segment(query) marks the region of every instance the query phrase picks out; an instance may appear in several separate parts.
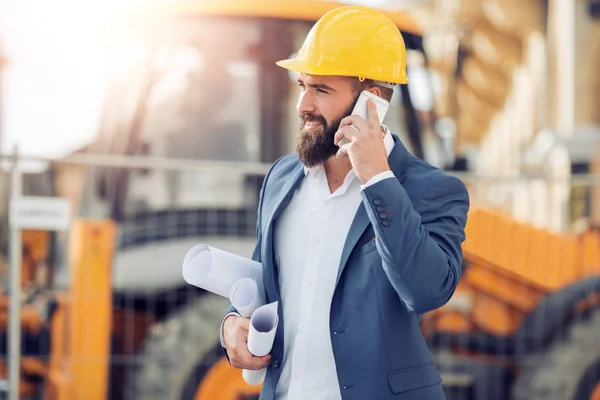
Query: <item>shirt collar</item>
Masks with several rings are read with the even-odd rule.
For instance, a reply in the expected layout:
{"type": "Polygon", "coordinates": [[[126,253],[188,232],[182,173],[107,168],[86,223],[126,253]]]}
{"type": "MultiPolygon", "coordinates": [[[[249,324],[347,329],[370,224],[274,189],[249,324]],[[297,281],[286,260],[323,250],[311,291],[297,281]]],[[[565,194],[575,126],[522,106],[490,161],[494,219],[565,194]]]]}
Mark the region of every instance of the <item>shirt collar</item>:
{"type": "MultiPolygon", "coordinates": [[[[390,130],[386,125],[382,125],[385,134],[384,137],[384,144],[388,157],[395,145],[395,143],[390,130]]],[[[304,172],[306,176],[310,171],[316,178],[323,169],[322,163],[310,168],[304,165],[304,172]]]]}

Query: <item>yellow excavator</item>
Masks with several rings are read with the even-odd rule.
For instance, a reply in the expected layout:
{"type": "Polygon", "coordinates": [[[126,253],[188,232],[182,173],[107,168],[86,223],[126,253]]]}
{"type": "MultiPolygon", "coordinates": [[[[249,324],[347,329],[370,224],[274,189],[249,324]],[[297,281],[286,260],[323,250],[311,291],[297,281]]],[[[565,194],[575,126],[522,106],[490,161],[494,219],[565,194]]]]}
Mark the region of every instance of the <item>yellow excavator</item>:
{"type": "MultiPolygon", "coordinates": [[[[248,257],[254,246],[256,201],[265,171],[258,168],[234,168],[225,175],[193,168],[169,169],[167,159],[208,162],[266,166],[284,153],[293,151],[297,127],[295,78],[274,64],[297,50],[308,31],[322,14],[342,4],[315,0],[228,0],[219,2],[187,0],[140,8],[109,28],[117,61],[106,95],[100,129],[94,142],[41,174],[24,177],[24,194],[69,197],[76,211],[69,236],[31,230],[23,233],[23,334],[21,395],[32,399],[185,399],[204,400],[257,399],[260,387],[245,384],[240,371],[229,366],[219,347],[219,326],[228,301],[185,284],[181,275],[181,259],[194,244],[205,243],[248,257]],[[135,169],[117,162],[122,155],[136,161],[135,169]],[[84,167],[77,160],[99,160],[96,167],[84,167]],[[69,252],[60,251],[68,241],[69,252]]],[[[474,207],[470,214],[465,245],[465,273],[455,296],[445,308],[422,316],[422,326],[444,380],[443,387],[448,399],[600,399],[600,241],[597,231],[574,236],[554,234],[516,221],[498,211],[474,207]]],[[[402,33],[408,49],[409,85],[399,86],[385,121],[416,155],[450,171],[456,166],[449,132],[439,132],[432,103],[413,101],[414,92],[433,94],[428,79],[420,79],[429,68],[421,28],[409,12],[387,12],[402,33]]],[[[5,333],[9,296],[0,296],[0,328],[5,333]]],[[[0,363],[0,377],[6,371],[0,363]]]]}

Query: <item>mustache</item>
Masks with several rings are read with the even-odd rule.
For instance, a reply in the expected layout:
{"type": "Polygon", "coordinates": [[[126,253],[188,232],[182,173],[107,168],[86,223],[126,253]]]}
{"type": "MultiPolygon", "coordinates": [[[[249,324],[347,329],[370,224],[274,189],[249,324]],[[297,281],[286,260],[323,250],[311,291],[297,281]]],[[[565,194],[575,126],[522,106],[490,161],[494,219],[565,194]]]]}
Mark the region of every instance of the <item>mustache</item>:
{"type": "Polygon", "coordinates": [[[300,114],[300,118],[302,122],[302,127],[307,122],[316,122],[320,123],[325,127],[327,123],[326,122],[325,118],[321,115],[314,114],[314,113],[307,112],[305,113],[300,114]]]}

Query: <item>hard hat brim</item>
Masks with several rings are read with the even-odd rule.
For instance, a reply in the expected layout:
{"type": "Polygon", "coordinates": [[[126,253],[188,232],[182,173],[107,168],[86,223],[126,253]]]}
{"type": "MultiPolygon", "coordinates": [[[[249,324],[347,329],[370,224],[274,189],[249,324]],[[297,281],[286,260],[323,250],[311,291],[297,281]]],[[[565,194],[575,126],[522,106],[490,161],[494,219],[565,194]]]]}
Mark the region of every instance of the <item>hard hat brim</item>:
{"type": "MultiPolygon", "coordinates": [[[[277,60],[276,65],[288,70],[299,73],[311,75],[334,76],[340,76],[357,77],[356,75],[348,72],[337,70],[327,69],[307,62],[299,58],[292,58],[278,61],[277,60]]],[[[389,83],[404,84],[408,83],[408,79],[395,81],[389,83]]]]}
{"type": "Polygon", "coordinates": [[[302,73],[312,75],[333,75],[350,76],[336,71],[332,71],[326,70],[321,67],[313,65],[301,59],[297,58],[292,58],[294,59],[289,59],[277,61],[276,64],[281,67],[285,69],[299,73],[302,73]]]}

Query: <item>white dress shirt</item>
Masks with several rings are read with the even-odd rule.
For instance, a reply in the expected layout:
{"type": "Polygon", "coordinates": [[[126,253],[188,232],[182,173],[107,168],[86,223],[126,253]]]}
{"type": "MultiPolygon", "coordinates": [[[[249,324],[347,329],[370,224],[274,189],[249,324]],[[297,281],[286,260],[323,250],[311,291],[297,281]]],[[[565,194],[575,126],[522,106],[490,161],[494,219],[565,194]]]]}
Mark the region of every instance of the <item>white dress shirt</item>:
{"type": "MultiPolygon", "coordinates": [[[[282,370],[275,396],[275,400],[330,400],[341,399],[340,391],[330,337],[329,314],[342,252],[352,221],[362,200],[360,192],[363,188],[387,178],[394,177],[391,171],[384,172],[374,177],[363,186],[353,170],[348,173],[342,185],[334,193],[330,192],[324,169],[322,165],[305,169],[305,177],[286,208],[275,222],[274,231],[274,249],[277,266],[283,316],[284,336],[284,352],[281,366],[282,370]]],[[[388,128],[383,126],[385,132],[384,143],[388,156],[394,146],[394,141],[388,128]]]]}
{"type": "MultiPolygon", "coordinates": [[[[284,351],[281,374],[276,391],[275,400],[330,400],[341,399],[340,391],[330,337],[329,315],[342,252],[352,222],[362,199],[360,192],[362,188],[394,175],[388,170],[362,185],[352,169],[347,175],[342,185],[334,193],[330,192],[326,175],[322,166],[304,169],[306,175],[287,207],[275,222],[274,239],[275,256],[278,267],[284,326],[284,351]]],[[[395,144],[389,131],[386,127],[384,141],[388,155],[395,144]]]]}

